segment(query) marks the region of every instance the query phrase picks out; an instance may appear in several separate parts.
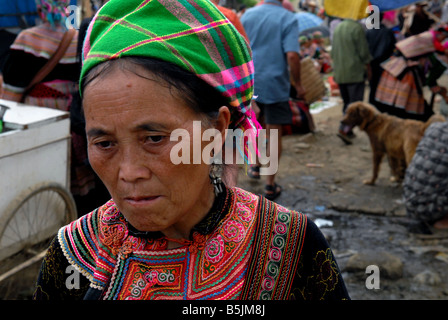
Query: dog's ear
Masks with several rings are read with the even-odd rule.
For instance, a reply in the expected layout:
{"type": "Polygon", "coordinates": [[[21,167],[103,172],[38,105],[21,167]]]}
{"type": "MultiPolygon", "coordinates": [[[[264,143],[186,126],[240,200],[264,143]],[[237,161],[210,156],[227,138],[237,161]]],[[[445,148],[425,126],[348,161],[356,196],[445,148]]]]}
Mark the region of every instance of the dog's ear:
{"type": "Polygon", "coordinates": [[[358,110],[359,112],[359,116],[363,119],[368,119],[372,116],[373,112],[368,106],[360,105],[359,106],[358,110]]]}
{"type": "Polygon", "coordinates": [[[363,110],[362,105],[358,104],[357,103],[354,107],[354,110],[353,115],[357,118],[361,118],[362,120],[363,114],[363,110]]]}
{"type": "Polygon", "coordinates": [[[345,112],[346,115],[350,115],[350,116],[354,115],[357,111],[355,110],[357,109],[355,105],[351,104],[349,104],[346,109],[345,112]]]}

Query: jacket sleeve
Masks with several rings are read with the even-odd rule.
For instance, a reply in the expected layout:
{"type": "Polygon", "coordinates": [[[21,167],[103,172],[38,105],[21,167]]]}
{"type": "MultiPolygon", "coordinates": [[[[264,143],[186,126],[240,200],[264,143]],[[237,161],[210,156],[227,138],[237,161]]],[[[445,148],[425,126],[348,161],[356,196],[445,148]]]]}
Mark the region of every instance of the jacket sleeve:
{"type": "Polygon", "coordinates": [[[33,300],[82,300],[84,297],[88,289],[90,284],[89,280],[70,265],[65,257],[56,237],[52,242],[42,263],[41,268],[39,273],[33,298],[33,300]]]}
{"type": "Polygon", "coordinates": [[[291,300],[349,300],[350,298],[340,271],[332,252],[325,238],[319,229],[311,219],[308,219],[303,249],[293,281],[290,297],[291,300]]]}

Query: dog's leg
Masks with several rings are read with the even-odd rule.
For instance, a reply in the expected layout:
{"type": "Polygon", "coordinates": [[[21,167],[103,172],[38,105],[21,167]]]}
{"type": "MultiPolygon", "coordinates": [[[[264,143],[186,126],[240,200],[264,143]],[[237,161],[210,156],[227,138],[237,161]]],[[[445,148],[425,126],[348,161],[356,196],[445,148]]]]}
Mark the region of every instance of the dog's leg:
{"type": "Polygon", "coordinates": [[[379,171],[381,162],[383,158],[384,154],[383,152],[375,151],[374,150],[373,157],[373,175],[371,179],[365,180],[363,182],[364,184],[369,185],[374,185],[376,180],[378,176],[379,171]]]}
{"type": "Polygon", "coordinates": [[[403,161],[397,158],[393,157],[388,157],[388,160],[391,172],[391,176],[390,181],[392,182],[396,182],[400,183],[403,180],[404,176],[404,169],[405,169],[403,161]]]}
{"type": "Polygon", "coordinates": [[[402,172],[401,163],[400,159],[396,159],[398,158],[388,156],[387,159],[387,160],[389,163],[391,178],[390,176],[390,181],[393,182],[400,182],[402,178],[402,172]]]}

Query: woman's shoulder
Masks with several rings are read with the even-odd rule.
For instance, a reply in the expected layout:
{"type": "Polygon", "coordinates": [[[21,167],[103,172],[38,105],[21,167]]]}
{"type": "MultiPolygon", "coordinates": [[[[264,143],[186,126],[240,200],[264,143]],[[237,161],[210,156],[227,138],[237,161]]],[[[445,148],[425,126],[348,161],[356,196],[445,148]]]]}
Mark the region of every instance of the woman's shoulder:
{"type": "Polygon", "coordinates": [[[99,228],[99,222],[106,216],[112,212],[116,212],[118,209],[114,201],[110,199],[108,202],[87,214],[84,215],[75,220],[61,228],[58,233],[59,237],[64,234],[73,233],[79,233],[79,232],[87,234],[91,237],[96,238],[98,234],[99,228]]]}
{"type": "MultiPolygon", "coordinates": [[[[242,189],[236,188],[232,188],[237,195],[236,199],[252,199],[252,203],[255,207],[255,210],[258,222],[258,230],[271,230],[273,235],[287,239],[293,239],[293,243],[289,244],[293,247],[304,249],[306,251],[321,250],[325,250],[329,248],[329,244],[319,228],[308,215],[297,210],[292,209],[273,201],[269,200],[264,197],[242,189]]],[[[248,200],[246,204],[250,203],[248,200]]]]}
{"type": "Polygon", "coordinates": [[[74,266],[88,278],[93,277],[94,270],[99,247],[99,233],[100,221],[105,213],[116,208],[116,204],[111,200],[102,206],[83,216],[63,227],[58,231],[57,240],[65,256],[70,264],[74,266]]]}
{"type": "MultiPolygon", "coordinates": [[[[114,205],[113,201],[110,201],[105,204],[90,212],[82,216],[66,225],[59,230],[59,233],[64,232],[73,232],[83,228],[83,226],[87,224],[90,225],[95,224],[95,220],[97,220],[99,215],[103,212],[105,208],[109,208],[110,206],[114,205]]],[[[95,228],[89,228],[90,231],[94,231],[97,229],[95,228]]]]}

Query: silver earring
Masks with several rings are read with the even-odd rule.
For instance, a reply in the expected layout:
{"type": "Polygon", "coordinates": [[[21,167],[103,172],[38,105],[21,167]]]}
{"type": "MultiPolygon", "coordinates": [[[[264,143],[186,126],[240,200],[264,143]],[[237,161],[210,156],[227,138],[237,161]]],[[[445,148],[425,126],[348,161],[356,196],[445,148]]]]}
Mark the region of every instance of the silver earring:
{"type": "Polygon", "coordinates": [[[218,165],[215,161],[211,164],[209,176],[212,184],[213,184],[216,197],[217,195],[223,192],[223,183],[221,178],[222,176],[222,172],[223,170],[222,165],[218,165]]]}

